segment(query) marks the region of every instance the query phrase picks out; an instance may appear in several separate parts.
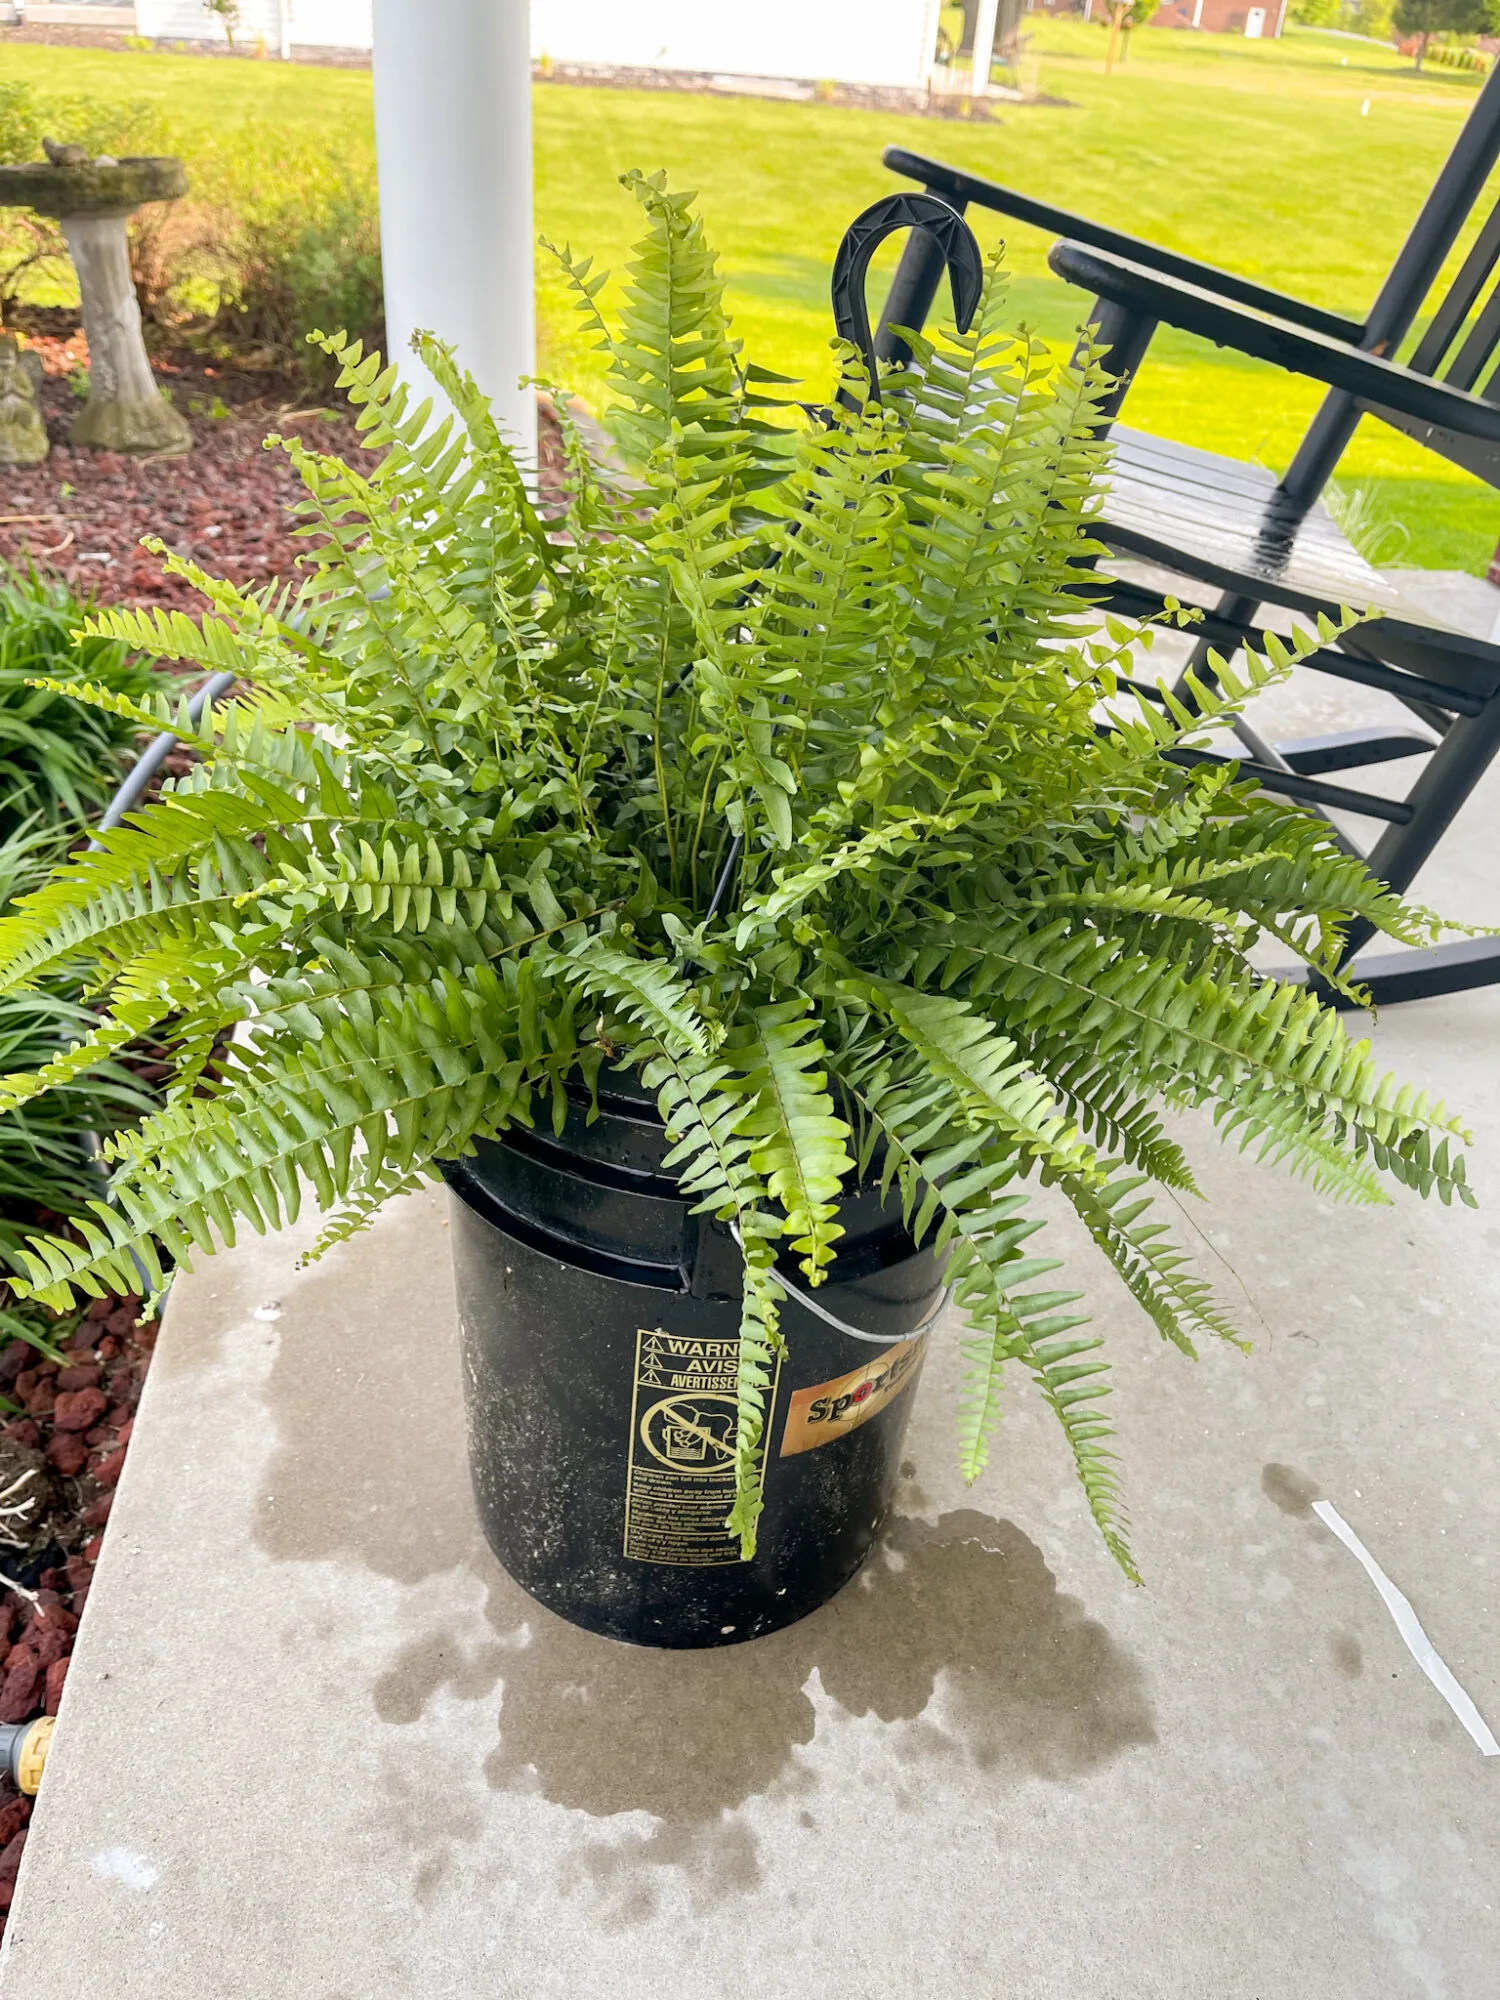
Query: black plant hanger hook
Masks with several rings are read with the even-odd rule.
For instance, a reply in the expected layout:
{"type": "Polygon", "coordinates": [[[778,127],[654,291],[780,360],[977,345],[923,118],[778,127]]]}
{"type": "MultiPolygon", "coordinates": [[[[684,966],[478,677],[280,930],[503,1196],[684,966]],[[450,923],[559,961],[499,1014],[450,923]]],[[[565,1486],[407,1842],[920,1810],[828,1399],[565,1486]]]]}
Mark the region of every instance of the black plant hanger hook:
{"type": "Polygon", "coordinates": [[[832,302],[837,332],[858,347],[868,369],[870,398],[878,401],[878,375],[865,295],[868,270],[876,249],[889,235],[906,228],[925,230],[940,250],[950,278],[957,326],[966,331],[982,293],[983,261],[975,235],[959,212],[941,199],[928,193],[899,192],[883,197],[860,214],[845,233],[833,263],[832,302]]]}

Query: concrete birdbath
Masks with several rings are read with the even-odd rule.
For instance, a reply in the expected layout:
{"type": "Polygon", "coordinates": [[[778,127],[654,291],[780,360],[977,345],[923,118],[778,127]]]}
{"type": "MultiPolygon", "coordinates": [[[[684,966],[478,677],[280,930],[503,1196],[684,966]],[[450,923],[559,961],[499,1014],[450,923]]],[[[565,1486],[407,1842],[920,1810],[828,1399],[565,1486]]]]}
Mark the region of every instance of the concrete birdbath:
{"type": "Polygon", "coordinates": [[[139,308],[131,279],[126,226],[129,215],[143,203],[177,198],[187,190],[183,163],[171,158],[89,159],[83,148],[45,143],[49,161],[0,166],[0,207],[26,207],[58,221],[78,277],[90,369],[90,396],[70,429],[72,444],[133,453],[184,452],[192,447],[190,427],[165,398],[152,373],[143,341],[139,308]]]}

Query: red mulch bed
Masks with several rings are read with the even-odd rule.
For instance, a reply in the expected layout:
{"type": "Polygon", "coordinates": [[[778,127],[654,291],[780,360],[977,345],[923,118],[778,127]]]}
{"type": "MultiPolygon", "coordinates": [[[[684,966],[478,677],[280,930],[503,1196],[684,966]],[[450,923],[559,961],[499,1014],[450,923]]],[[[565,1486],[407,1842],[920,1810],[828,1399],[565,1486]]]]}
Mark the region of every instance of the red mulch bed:
{"type": "Polygon", "coordinates": [[[22,313],[18,327],[45,370],[42,401],[52,452],[40,466],[8,469],[0,515],[0,561],[38,565],[64,578],[79,594],[105,602],[200,611],[202,603],[185,579],[164,574],[160,559],[139,547],[143,535],[158,535],[174,552],[238,586],[291,576],[299,548],[288,508],[302,490],[285,452],[263,447],[267,434],[295,435],[310,447],[369,464],[348,410],[309,404],[283,375],[217,364],[184,345],[153,355],[153,366],[193,430],[194,450],[182,456],[135,457],[69,446],[68,430],[81,405],[73,385],[88,361],[85,337],[63,313],[22,313]]]}
{"type": "MultiPolygon", "coordinates": [[[[19,1339],[0,1350],[0,1396],[13,1414],[0,1427],[0,1459],[9,1480],[17,1465],[33,1469],[43,1497],[23,1547],[0,1545],[0,1575],[25,1587],[0,1589],[0,1723],[56,1712],[129,1439],[157,1328],[154,1319],[137,1326],[140,1299],[109,1298],[95,1301],[66,1344],[66,1366],[51,1363],[19,1339]]],[[[0,1914],[10,1906],[33,1802],[18,1793],[8,1773],[0,1777],[0,1914]]]]}
{"type": "MultiPolygon", "coordinates": [[[[162,560],[139,545],[150,534],[216,577],[244,587],[296,576],[296,556],[305,548],[289,509],[304,490],[284,451],[263,446],[267,434],[279,433],[368,469],[377,459],[363,449],[348,406],[310,403],[283,374],[213,362],[185,343],[152,353],[153,367],[191,427],[195,444],[190,454],[140,458],[68,445],[68,429],[81,404],[72,384],[88,363],[87,343],[69,313],[23,310],[14,328],[40,356],[44,372],[42,400],[52,454],[35,468],[7,468],[0,508],[0,564],[33,565],[64,578],[79,595],[101,603],[202,612],[203,603],[186,579],[163,572],[162,560]]],[[[543,494],[555,500],[562,453],[549,407],[540,405],[543,494]]]]}

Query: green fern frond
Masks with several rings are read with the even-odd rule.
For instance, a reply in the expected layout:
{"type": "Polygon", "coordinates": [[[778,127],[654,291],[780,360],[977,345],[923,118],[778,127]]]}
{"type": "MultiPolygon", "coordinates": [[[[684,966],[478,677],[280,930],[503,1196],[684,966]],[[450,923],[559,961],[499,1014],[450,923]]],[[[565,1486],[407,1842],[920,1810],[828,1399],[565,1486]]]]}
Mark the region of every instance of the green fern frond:
{"type": "Polygon", "coordinates": [[[1015,1149],[1053,1172],[1074,1174],[1085,1180],[1098,1177],[1099,1170],[1083,1137],[1054,1108],[1051,1086],[1017,1055],[1016,1045],[964,1000],[885,985],[870,987],[878,1006],[920,1058],[927,1072],[949,1084],[969,1121],[993,1126],[1008,1138],[1015,1149]]]}
{"type": "Polygon", "coordinates": [[[810,1284],[820,1283],[843,1229],[836,1219],[844,1182],[855,1166],[846,1149],[849,1127],[835,1110],[823,1064],[827,1056],[807,1003],[795,999],[755,1009],[752,1024],[732,1035],[725,1049],[735,1066],[746,1107],[737,1129],[753,1142],[748,1162],[785,1214],[785,1232],[800,1255],[810,1284]]]}

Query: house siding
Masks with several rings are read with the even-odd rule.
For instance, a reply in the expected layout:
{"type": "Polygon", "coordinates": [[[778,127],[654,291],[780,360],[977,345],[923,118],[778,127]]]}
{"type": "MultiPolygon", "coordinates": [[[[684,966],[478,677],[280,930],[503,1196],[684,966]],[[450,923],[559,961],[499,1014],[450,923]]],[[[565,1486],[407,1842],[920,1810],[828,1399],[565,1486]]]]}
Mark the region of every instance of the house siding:
{"type": "MultiPolygon", "coordinates": [[[[695,0],[533,0],[531,15],[532,56],[559,62],[919,88],[926,82],[934,51],[940,0],[759,0],[750,8],[711,5],[695,0]]],[[[292,46],[370,48],[372,41],[372,0],[242,0],[238,39],[280,47],[283,5],[287,6],[292,46]]],[[[198,0],[137,0],[137,32],[156,39],[223,40],[223,28],[198,0]]]]}
{"type": "MultiPolygon", "coordinates": [[[[369,49],[372,41],[371,0],[241,0],[238,40],[249,44],[260,38],[273,50],[280,47],[283,5],[286,9],[293,46],[369,49]]],[[[223,40],[223,28],[198,0],[136,0],[137,33],[156,39],[223,40]]]]}
{"type": "Polygon", "coordinates": [[[567,62],[918,88],[925,83],[936,47],[937,0],[759,0],[751,7],[707,6],[696,0],[533,0],[531,13],[533,54],[567,62]]]}

